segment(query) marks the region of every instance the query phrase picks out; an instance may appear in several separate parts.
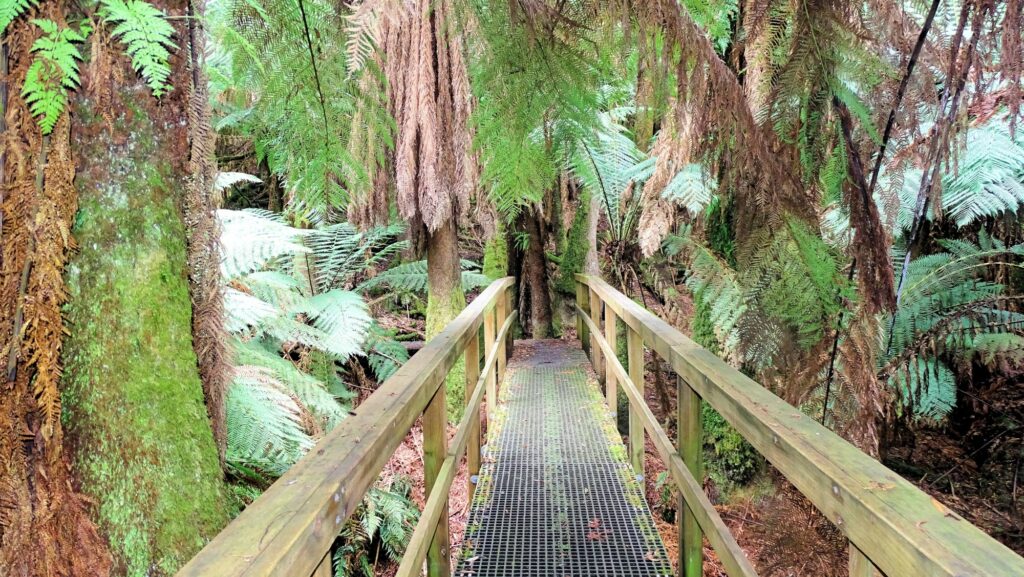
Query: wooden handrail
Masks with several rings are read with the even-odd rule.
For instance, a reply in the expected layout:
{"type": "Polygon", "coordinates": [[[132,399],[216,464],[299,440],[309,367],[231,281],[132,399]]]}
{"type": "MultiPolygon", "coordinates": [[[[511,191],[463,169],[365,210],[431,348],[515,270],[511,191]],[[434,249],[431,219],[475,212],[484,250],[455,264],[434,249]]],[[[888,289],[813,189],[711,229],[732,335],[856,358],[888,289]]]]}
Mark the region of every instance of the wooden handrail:
{"type": "MultiPolygon", "coordinates": [[[[708,403],[847,536],[851,543],[851,568],[858,575],[869,575],[876,569],[889,577],[926,576],[961,577],[1019,577],[1024,574],[1024,559],[892,471],[690,340],[677,330],[595,276],[577,275],[577,282],[589,289],[589,312],[577,309],[591,340],[609,356],[613,350],[600,337],[598,327],[602,305],[642,338],[643,343],[661,356],[693,392],[708,403]]],[[[635,408],[641,409],[648,433],[653,425],[645,402],[619,363],[616,377],[635,408]]],[[[667,462],[674,479],[678,477],[678,457],[671,455],[667,462]]],[[[663,435],[652,434],[660,453],[668,449],[663,435]]],[[[697,495],[697,502],[686,503],[696,516],[704,505],[697,495]]],[[[707,518],[699,523],[714,544],[707,518]]],[[[729,571],[730,576],[747,575],[739,567],[729,571]]],[[[690,485],[684,474],[683,485],[690,485]]]]}
{"type": "Polygon", "coordinates": [[[605,338],[600,335],[600,329],[583,309],[577,305],[576,310],[596,338],[596,343],[601,349],[607,364],[606,380],[610,383],[615,378],[629,399],[631,407],[638,411],[644,427],[650,435],[658,452],[697,520],[730,576],[756,577],[756,572],[703,491],[702,484],[694,478],[673,446],[671,441],[644,399],[633,380],[619,361],[616,353],[605,338]]]}
{"type": "MultiPolygon", "coordinates": [[[[502,324],[502,341],[489,340],[485,343],[489,362],[478,379],[496,379],[496,368],[504,366],[506,350],[504,338],[512,322],[507,301],[514,278],[508,277],[495,281],[460,314],[375,391],[345,420],[239,515],[176,575],[180,577],[243,577],[271,576],[304,577],[330,573],[330,548],[344,522],[353,513],[389,459],[420,415],[424,415],[424,446],[445,447],[445,401],[443,381],[466,349],[474,353],[466,362],[479,364],[476,346],[466,346],[479,338],[480,326],[496,321],[502,324]],[[440,439],[428,439],[428,428],[442,433],[440,439]]],[[[435,490],[427,498],[440,501],[433,493],[444,495],[443,510],[447,510],[447,494],[451,484],[444,466],[450,453],[444,449],[436,471],[427,471],[428,482],[435,490]]],[[[447,557],[448,543],[436,543],[441,525],[447,538],[447,517],[429,513],[436,520],[430,529],[431,551],[447,557]]],[[[480,427],[460,426],[453,449],[465,449],[469,435],[480,427]]],[[[473,395],[474,409],[468,410],[462,424],[470,422],[469,414],[476,414],[479,423],[480,395],[473,395]]],[[[431,566],[447,566],[447,560],[431,556],[431,566]]],[[[431,577],[441,577],[437,569],[430,570],[431,577]]]]}
{"type": "Polygon", "coordinates": [[[434,530],[440,521],[448,499],[448,494],[457,472],[459,461],[465,451],[474,424],[479,422],[479,412],[486,388],[484,383],[489,373],[497,369],[497,363],[501,355],[501,344],[508,333],[518,313],[514,311],[505,321],[498,334],[496,343],[484,364],[483,373],[478,379],[472,395],[468,400],[465,413],[453,438],[435,485],[428,498],[421,514],[420,519],[406,548],[405,553],[395,577],[414,577],[421,574],[423,564],[427,556],[427,549],[434,536],[434,530]]]}

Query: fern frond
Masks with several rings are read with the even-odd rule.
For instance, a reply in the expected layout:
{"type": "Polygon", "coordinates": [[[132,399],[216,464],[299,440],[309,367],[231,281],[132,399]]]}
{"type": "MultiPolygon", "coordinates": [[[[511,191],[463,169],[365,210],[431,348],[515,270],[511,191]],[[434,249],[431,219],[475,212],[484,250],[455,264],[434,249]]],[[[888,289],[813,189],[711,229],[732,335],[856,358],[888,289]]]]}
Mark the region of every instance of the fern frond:
{"type": "Polygon", "coordinates": [[[290,312],[304,314],[318,332],[315,343],[306,343],[333,355],[342,361],[347,360],[350,356],[363,354],[363,345],[372,320],[365,302],[358,293],[336,289],[331,291],[314,295],[294,305],[290,312]]]}
{"type": "Polygon", "coordinates": [[[32,7],[38,5],[38,0],[0,0],[0,34],[3,34],[11,23],[22,14],[32,7]]]}
{"type": "Polygon", "coordinates": [[[319,419],[321,426],[326,433],[348,416],[346,410],[327,389],[324,383],[297,368],[294,364],[277,353],[266,348],[255,340],[245,341],[234,339],[235,364],[242,366],[257,366],[265,368],[275,380],[292,392],[305,408],[319,419]]]}
{"type": "MultiPolygon", "coordinates": [[[[402,264],[389,269],[362,283],[357,290],[364,291],[386,286],[396,290],[419,292],[426,291],[428,282],[427,273],[427,260],[402,264]]],[[[463,260],[461,263],[463,270],[461,274],[463,291],[467,291],[490,285],[491,279],[478,271],[479,266],[471,261],[463,260]]]]}
{"type": "Polygon", "coordinates": [[[221,273],[227,281],[261,269],[279,257],[310,252],[300,241],[311,232],[290,227],[274,217],[255,211],[218,210],[217,215],[222,229],[221,242],[222,263],[221,273]]]}
{"type": "Polygon", "coordinates": [[[227,447],[225,458],[228,468],[238,470],[255,469],[272,476],[280,476],[316,443],[304,427],[304,409],[282,384],[272,377],[267,370],[260,367],[239,367],[228,391],[225,408],[227,417],[227,447]]]}
{"type": "Polygon", "coordinates": [[[143,0],[101,0],[101,15],[106,23],[115,25],[110,36],[120,40],[125,46],[125,51],[131,58],[133,68],[140,74],[156,97],[160,97],[171,88],[168,81],[171,71],[169,60],[172,51],[176,46],[173,41],[174,29],[168,21],[164,13],[151,4],[143,0]]]}
{"type": "Polygon", "coordinates": [[[67,92],[79,85],[79,61],[83,60],[77,44],[84,42],[88,31],[79,32],[70,28],[62,27],[50,20],[38,19],[31,21],[43,30],[43,35],[33,43],[31,50],[35,56],[26,74],[22,94],[33,117],[40,117],[38,121],[41,130],[44,135],[50,134],[67,106],[67,92]]]}

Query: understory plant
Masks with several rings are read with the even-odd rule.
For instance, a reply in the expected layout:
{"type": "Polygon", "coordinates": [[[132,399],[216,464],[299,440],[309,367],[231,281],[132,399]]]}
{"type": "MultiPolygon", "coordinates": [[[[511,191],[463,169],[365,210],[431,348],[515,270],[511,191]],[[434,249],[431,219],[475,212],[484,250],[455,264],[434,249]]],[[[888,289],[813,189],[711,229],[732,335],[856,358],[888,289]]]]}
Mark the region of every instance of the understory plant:
{"type": "MultiPolygon", "coordinates": [[[[290,227],[281,215],[259,210],[236,211],[222,210],[218,214],[222,229],[222,273],[225,283],[226,329],[231,333],[234,352],[234,377],[227,394],[226,411],[228,440],[226,462],[229,471],[245,483],[263,486],[282,474],[348,415],[354,395],[345,383],[343,367],[362,356],[378,379],[384,381],[408,358],[405,348],[373,320],[361,293],[351,289],[367,271],[386,262],[405,246],[395,238],[402,232],[401,226],[379,227],[360,233],[344,222],[312,230],[290,227]]],[[[399,481],[372,488],[339,535],[334,561],[336,575],[374,575],[377,546],[389,560],[399,559],[419,512],[408,498],[409,486],[399,481]]]]}

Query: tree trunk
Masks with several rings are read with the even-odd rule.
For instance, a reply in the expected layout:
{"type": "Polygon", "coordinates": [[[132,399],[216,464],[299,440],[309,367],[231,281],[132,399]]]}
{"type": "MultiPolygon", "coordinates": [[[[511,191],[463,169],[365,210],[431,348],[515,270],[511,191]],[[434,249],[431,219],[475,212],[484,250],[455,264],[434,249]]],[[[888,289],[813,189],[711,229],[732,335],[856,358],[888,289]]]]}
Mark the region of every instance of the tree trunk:
{"type": "MultiPolygon", "coordinates": [[[[76,120],[72,149],[76,152],[80,209],[73,232],[81,249],[69,263],[67,320],[73,329],[66,343],[66,422],[79,450],[76,461],[82,488],[95,500],[99,523],[109,538],[119,571],[129,575],[171,575],[228,520],[218,453],[209,424],[192,336],[192,311],[187,270],[186,231],[181,212],[189,184],[189,138],[186,95],[189,85],[187,54],[179,51],[171,61],[173,91],[157,101],[119,55],[116,65],[124,67],[125,86],[116,88],[105,107],[84,92],[76,98],[72,111],[76,120]]],[[[155,3],[177,20],[178,38],[187,38],[184,0],[155,3]]],[[[105,76],[83,79],[86,87],[112,81],[105,76]]]]}
{"type": "MultiPolygon", "coordinates": [[[[0,334],[5,370],[0,386],[0,575],[16,577],[108,576],[111,561],[105,542],[90,519],[86,502],[74,490],[61,420],[60,355],[65,326],[60,310],[67,299],[62,275],[71,244],[68,235],[77,204],[69,141],[70,123],[67,115],[60,119],[50,136],[43,138],[21,95],[34,35],[25,17],[11,24],[0,48],[0,130],[6,145],[0,149],[0,263],[0,334]]],[[[57,1],[42,4],[37,15],[62,22],[64,16],[57,1]]]]}
{"type": "MultiPolygon", "coordinates": [[[[466,299],[461,283],[461,269],[458,248],[457,228],[454,219],[450,219],[433,232],[427,234],[428,288],[428,301],[426,317],[426,335],[428,340],[438,333],[466,307],[466,299]]],[[[462,417],[465,384],[464,380],[465,368],[463,360],[459,360],[446,378],[448,415],[451,421],[456,422],[462,417]]]]}
{"type": "Polygon", "coordinates": [[[591,194],[586,233],[587,245],[587,251],[583,269],[586,274],[596,275],[600,275],[600,266],[598,258],[597,243],[597,232],[601,211],[601,204],[597,194],[591,194]]]}
{"type": "Polygon", "coordinates": [[[520,282],[530,309],[529,322],[531,334],[534,339],[549,338],[552,334],[552,311],[546,266],[545,249],[545,236],[542,229],[542,224],[536,209],[531,207],[521,212],[519,219],[519,230],[527,234],[528,240],[522,260],[522,275],[520,282]]]}

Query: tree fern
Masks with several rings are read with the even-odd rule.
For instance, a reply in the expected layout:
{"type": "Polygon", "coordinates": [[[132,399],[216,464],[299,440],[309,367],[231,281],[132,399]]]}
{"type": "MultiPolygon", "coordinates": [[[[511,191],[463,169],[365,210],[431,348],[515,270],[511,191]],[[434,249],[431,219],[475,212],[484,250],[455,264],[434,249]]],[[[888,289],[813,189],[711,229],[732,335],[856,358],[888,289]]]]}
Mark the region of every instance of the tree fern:
{"type": "Polygon", "coordinates": [[[977,355],[983,362],[992,363],[1000,356],[1010,359],[1019,358],[1024,344],[1024,315],[999,306],[1005,287],[985,279],[985,270],[995,266],[1021,267],[1024,245],[1007,246],[981,232],[978,244],[962,240],[948,240],[941,243],[948,251],[919,257],[910,262],[906,287],[899,308],[889,321],[882,359],[882,377],[890,377],[902,403],[912,414],[929,419],[938,419],[945,416],[955,403],[955,384],[945,361],[958,357],[968,358],[977,355]]]}
{"type": "Polygon", "coordinates": [[[171,70],[169,62],[171,51],[176,47],[173,41],[174,30],[163,12],[144,0],[102,0],[100,13],[105,22],[114,25],[111,36],[120,40],[125,46],[125,51],[131,58],[133,68],[141,75],[155,96],[159,97],[171,88],[168,82],[171,70]]]}
{"type": "Polygon", "coordinates": [[[38,122],[43,134],[49,134],[67,107],[67,92],[79,85],[79,62],[82,58],[80,51],[76,45],[85,41],[89,29],[83,28],[82,32],[60,26],[51,20],[38,19],[31,21],[43,30],[43,35],[33,43],[31,50],[35,55],[26,74],[22,93],[33,117],[39,117],[38,122]]]}

